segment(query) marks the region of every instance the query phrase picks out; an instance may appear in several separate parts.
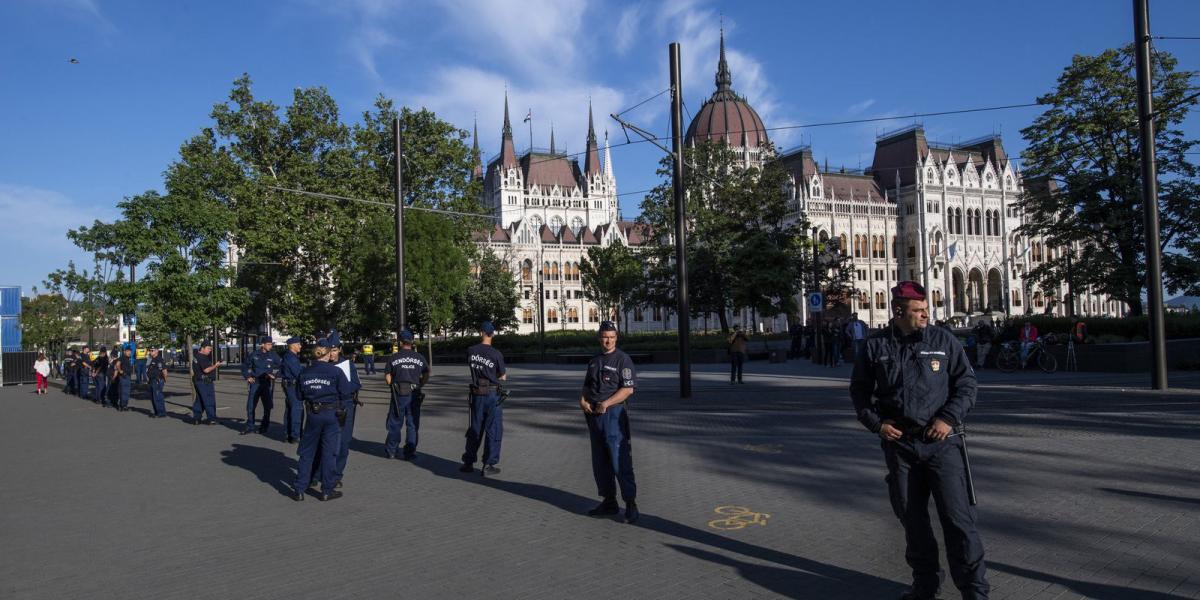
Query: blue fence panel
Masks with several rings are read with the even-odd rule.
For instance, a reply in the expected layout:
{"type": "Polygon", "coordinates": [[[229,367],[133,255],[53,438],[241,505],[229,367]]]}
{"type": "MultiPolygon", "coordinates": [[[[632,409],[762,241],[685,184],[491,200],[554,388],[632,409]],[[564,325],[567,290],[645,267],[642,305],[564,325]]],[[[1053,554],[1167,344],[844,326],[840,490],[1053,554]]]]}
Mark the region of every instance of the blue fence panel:
{"type": "Polygon", "coordinates": [[[0,286],[0,316],[19,316],[21,313],[21,288],[17,286],[0,286]]]}
{"type": "Polygon", "coordinates": [[[22,337],[19,317],[11,316],[0,317],[0,352],[18,352],[22,350],[22,337]]]}

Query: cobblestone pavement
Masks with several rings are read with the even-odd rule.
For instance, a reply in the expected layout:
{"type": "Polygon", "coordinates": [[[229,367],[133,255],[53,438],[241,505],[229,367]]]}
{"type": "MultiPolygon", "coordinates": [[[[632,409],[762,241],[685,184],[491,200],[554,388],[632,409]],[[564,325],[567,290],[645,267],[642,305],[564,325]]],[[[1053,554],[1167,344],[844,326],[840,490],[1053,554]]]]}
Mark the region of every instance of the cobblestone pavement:
{"type": "MultiPolygon", "coordinates": [[[[597,501],[590,473],[587,434],[575,404],[582,367],[523,366],[510,369],[513,397],[506,406],[502,474],[490,479],[457,473],[466,420],[462,365],[436,366],[422,420],[420,455],[414,464],[383,459],[385,396],[381,376],[368,377],[341,500],[295,503],[285,496],[294,475],[296,449],[281,440],[282,393],[277,391],[272,433],[238,437],[246,387],[228,373],[218,385],[219,428],[188,425],[190,392],[178,374],[168,384],[170,419],[148,420],[145,392],[137,391],[131,413],[118,413],[58,392],[36,397],[31,386],[1,389],[0,449],[5,485],[0,486],[0,598],[589,598],[894,598],[908,583],[901,530],[888,505],[879,442],[856,425],[846,392],[848,367],[827,370],[794,360],[783,364],[748,363],[746,385],[731,386],[721,365],[696,366],[694,400],[676,398],[677,373],[668,365],[646,366],[630,414],[643,520],[636,526],[580,515],[597,501]],[[753,513],[730,519],[714,511],[732,505],[753,513]]],[[[1200,599],[1200,375],[1172,374],[1172,392],[1145,392],[1145,376],[1102,374],[983,374],[979,405],[971,419],[971,446],[994,598],[1200,599]]]]}

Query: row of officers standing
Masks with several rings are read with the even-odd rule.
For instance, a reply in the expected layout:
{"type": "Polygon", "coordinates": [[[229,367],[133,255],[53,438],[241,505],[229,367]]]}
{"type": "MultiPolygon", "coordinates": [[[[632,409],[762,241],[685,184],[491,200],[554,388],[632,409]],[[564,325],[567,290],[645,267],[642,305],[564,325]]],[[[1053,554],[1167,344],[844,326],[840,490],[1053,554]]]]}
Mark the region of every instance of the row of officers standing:
{"type": "MultiPolygon", "coordinates": [[[[303,501],[310,487],[320,485],[317,496],[323,501],[339,498],[349,453],[361,381],[355,363],[342,357],[338,333],[318,336],[311,364],[306,366],[300,358],[301,338],[289,338],[282,359],[267,336],[260,339],[259,348],[245,359],[240,370],[248,386],[243,434],[267,433],[274,404],[274,385],[278,379],[285,396],[283,423],[288,444],[299,442],[297,476],[293,485],[293,500],[303,501]]],[[[593,472],[601,502],[587,513],[593,516],[620,515],[617,492],[625,503],[624,520],[633,524],[639,518],[626,403],[636,388],[637,376],[632,359],[617,348],[617,330],[614,322],[601,322],[598,338],[602,351],[588,363],[579,401],[590,434],[593,472]]],[[[503,430],[503,405],[508,396],[505,386],[507,372],[503,354],[492,345],[496,327],[488,320],[479,325],[480,342],[467,349],[469,422],[460,472],[477,472],[482,476],[499,475],[503,430]]],[[[431,372],[427,359],[414,348],[414,334],[406,329],[399,335],[397,352],[387,358],[382,371],[391,393],[386,419],[385,455],[390,459],[413,460],[417,458],[421,409],[431,372]]],[[[214,360],[211,343],[204,341],[194,356],[192,367],[195,396],[192,424],[216,424],[214,372],[225,363],[214,360]]]]}
{"type": "Polygon", "coordinates": [[[155,348],[150,348],[144,361],[134,358],[135,349],[130,343],[109,352],[105,346],[100,346],[95,352],[85,345],[79,353],[69,350],[62,363],[65,382],[64,391],[92,401],[106,407],[111,407],[121,412],[127,411],[134,378],[141,380],[143,374],[141,370],[144,362],[144,376],[149,386],[152,404],[151,418],[165,417],[166,413],[163,389],[167,376],[167,366],[159,350],[155,348]]]}

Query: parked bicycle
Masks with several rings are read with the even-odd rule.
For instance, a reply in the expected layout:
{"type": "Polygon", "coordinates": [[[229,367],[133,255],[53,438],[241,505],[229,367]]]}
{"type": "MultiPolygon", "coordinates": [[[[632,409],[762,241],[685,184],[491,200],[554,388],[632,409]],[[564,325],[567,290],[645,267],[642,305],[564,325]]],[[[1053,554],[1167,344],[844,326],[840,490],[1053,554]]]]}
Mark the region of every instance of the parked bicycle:
{"type": "Polygon", "coordinates": [[[1046,339],[1039,339],[1030,347],[1029,354],[1023,363],[1021,359],[1020,343],[1013,341],[1003,344],[996,361],[997,368],[1003,372],[1010,373],[1019,369],[1023,369],[1032,362],[1036,361],[1037,366],[1045,373],[1054,373],[1057,369],[1057,359],[1046,349],[1046,339]]]}

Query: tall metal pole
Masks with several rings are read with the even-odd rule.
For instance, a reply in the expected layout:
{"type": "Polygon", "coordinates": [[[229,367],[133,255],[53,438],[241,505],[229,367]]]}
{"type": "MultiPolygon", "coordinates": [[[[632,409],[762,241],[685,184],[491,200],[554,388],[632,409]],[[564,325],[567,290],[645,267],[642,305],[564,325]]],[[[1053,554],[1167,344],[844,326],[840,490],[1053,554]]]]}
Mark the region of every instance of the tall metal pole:
{"type": "Polygon", "coordinates": [[[1154,390],[1165,390],[1168,386],[1166,357],[1159,221],[1157,197],[1153,111],[1151,89],[1150,40],[1148,0],[1133,0],[1134,10],[1138,103],[1142,176],[1142,195],[1144,210],[1147,280],[1147,293],[1152,361],[1151,384],[1154,390]]]}
{"type": "Polygon", "coordinates": [[[545,275],[541,267],[538,268],[538,311],[539,315],[538,320],[540,362],[545,363],[546,359],[545,330],[544,284],[543,283],[545,275]]]}
{"type": "Polygon", "coordinates": [[[395,323],[397,340],[402,332],[407,326],[406,315],[403,216],[404,210],[402,180],[403,156],[402,145],[401,122],[398,116],[393,123],[395,160],[394,180],[395,204],[395,224],[396,234],[395,243],[396,265],[396,311],[395,323]]]}
{"type": "Polygon", "coordinates": [[[690,347],[690,313],[687,280],[686,251],[686,226],[682,118],[682,105],[680,47],[679,43],[670,43],[669,48],[670,74],[672,94],[671,99],[671,114],[673,167],[673,198],[674,202],[678,314],[680,398],[691,398],[690,347]]]}

